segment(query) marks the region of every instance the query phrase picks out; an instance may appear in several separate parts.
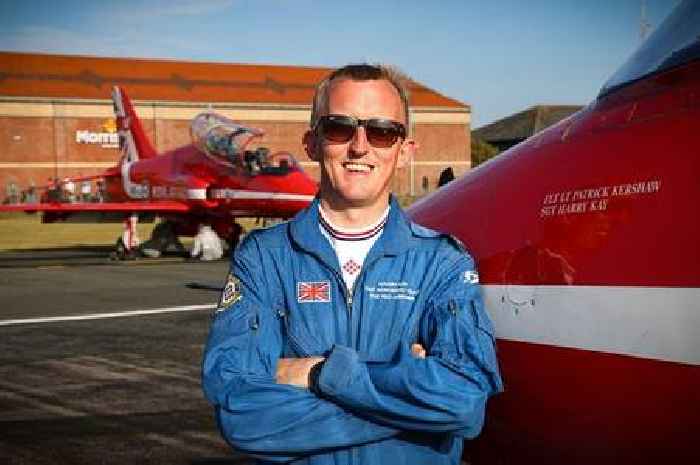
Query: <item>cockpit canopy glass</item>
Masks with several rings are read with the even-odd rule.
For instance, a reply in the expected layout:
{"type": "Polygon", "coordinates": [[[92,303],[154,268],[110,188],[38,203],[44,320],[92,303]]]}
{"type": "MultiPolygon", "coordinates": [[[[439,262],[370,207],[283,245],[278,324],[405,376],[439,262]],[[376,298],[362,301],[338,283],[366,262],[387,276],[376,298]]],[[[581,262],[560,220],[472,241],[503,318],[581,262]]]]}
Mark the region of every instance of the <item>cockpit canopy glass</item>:
{"type": "Polygon", "coordinates": [[[208,112],[197,115],[191,122],[191,134],[194,145],[205,154],[232,164],[240,164],[241,155],[252,141],[263,136],[264,132],[258,129],[246,127],[216,113],[208,112]]]}
{"type": "Polygon", "coordinates": [[[251,149],[246,148],[256,139],[260,138],[265,134],[262,130],[241,125],[217,113],[207,112],[199,115],[194,118],[191,125],[191,132],[193,143],[197,149],[213,159],[230,166],[245,170],[249,175],[264,174],[285,174],[293,170],[298,170],[298,164],[292,155],[286,152],[281,152],[270,155],[269,149],[262,147],[251,149]]]}
{"type": "Polygon", "coordinates": [[[678,6],[618,71],[608,80],[599,93],[599,97],[603,97],[614,90],[652,74],[679,66],[700,58],[700,1],[687,0],[678,6]]]}

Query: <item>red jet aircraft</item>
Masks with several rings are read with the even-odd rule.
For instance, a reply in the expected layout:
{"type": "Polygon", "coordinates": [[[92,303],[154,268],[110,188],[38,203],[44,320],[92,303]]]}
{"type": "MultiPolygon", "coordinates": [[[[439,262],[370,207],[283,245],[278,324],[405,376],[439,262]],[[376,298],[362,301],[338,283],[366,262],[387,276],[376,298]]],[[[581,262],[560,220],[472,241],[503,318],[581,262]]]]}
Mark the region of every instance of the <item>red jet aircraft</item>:
{"type": "MultiPolygon", "coordinates": [[[[43,222],[92,220],[97,221],[120,220],[135,214],[143,218],[157,215],[166,220],[176,235],[195,235],[200,224],[210,224],[220,237],[236,241],[235,217],[290,217],[309,204],[317,190],[317,183],[304,173],[291,154],[284,152],[269,154],[267,149],[245,150],[251,142],[263,136],[262,130],[245,127],[213,112],[204,112],[193,119],[191,127],[193,143],[159,155],[148,139],[129,99],[123,89],[114,86],[112,94],[120,144],[121,158],[118,165],[93,178],[103,181],[103,202],[67,202],[45,194],[40,203],[0,206],[0,211],[43,212],[43,222]]],[[[90,178],[73,178],[73,183],[90,178]]]]}
{"type": "Polygon", "coordinates": [[[484,431],[479,439],[466,444],[465,457],[471,464],[662,464],[700,463],[700,228],[700,3],[683,2],[603,87],[598,97],[583,110],[502,154],[434,193],[408,210],[415,221],[458,236],[476,258],[486,303],[496,327],[505,392],[490,403],[484,431]]]}

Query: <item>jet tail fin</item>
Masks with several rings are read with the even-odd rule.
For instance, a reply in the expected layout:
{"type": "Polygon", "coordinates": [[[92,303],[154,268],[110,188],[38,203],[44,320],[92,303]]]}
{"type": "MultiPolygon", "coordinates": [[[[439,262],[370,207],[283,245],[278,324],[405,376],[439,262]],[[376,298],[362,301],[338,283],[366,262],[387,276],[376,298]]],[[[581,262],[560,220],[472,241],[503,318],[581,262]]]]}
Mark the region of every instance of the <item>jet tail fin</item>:
{"type": "Polygon", "coordinates": [[[112,97],[119,135],[120,141],[120,148],[122,152],[122,162],[130,163],[140,159],[152,158],[158,154],[146,135],[142,125],[134,110],[133,105],[127,94],[121,87],[115,86],[112,92],[112,97]]]}

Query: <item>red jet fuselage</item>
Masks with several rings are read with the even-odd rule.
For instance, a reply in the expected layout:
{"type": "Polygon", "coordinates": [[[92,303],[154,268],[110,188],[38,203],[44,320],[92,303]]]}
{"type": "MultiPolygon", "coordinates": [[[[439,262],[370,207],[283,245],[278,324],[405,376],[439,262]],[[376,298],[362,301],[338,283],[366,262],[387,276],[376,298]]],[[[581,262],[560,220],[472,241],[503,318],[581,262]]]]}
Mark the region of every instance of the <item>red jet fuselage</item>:
{"type": "Polygon", "coordinates": [[[495,323],[505,391],[490,402],[483,436],[466,445],[465,456],[471,464],[589,464],[696,463],[700,456],[696,439],[700,425],[700,218],[697,211],[700,194],[700,60],[696,58],[611,89],[578,113],[504,153],[410,208],[409,213],[416,222],[458,236],[476,258],[487,307],[495,323]]]}
{"type": "MultiPolygon", "coordinates": [[[[129,167],[129,182],[149,189],[148,201],[156,203],[162,201],[186,202],[189,210],[187,214],[193,217],[208,218],[207,222],[215,222],[218,218],[229,223],[234,217],[290,217],[307,206],[317,191],[317,184],[300,169],[292,165],[288,170],[276,172],[272,169],[267,172],[252,174],[242,167],[223,164],[204,154],[192,144],[152,158],[138,160],[129,167]]],[[[125,192],[123,176],[106,178],[110,202],[134,202],[125,192]]],[[[196,232],[196,222],[189,222],[178,219],[179,214],[169,214],[184,229],[186,223],[192,223],[191,233],[196,232]]],[[[189,231],[180,230],[181,235],[189,231]]]]}
{"type": "Polygon", "coordinates": [[[318,184],[303,172],[292,155],[286,152],[271,153],[265,148],[245,150],[252,141],[263,136],[263,131],[243,126],[221,115],[205,111],[193,120],[190,132],[193,138],[193,143],[159,155],[148,139],[131,101],[123,89],[115,86],[112,96],[119,135],[121,156],[118,164],[101,175],[78,179],[68,179],[44,195],[40,203],[0,206],[0,211],[12,211],[43,212],[43,222],[68,221],[120,221],[131,215],[138,215],[142,218],[157,215],[169,221],[177,235],[195,235],[200,224],[212,225],[220,237],[237,240],[238,229],[233,225],[236,217],[265,217],[288,218],[307,206],[316,194],[318,184]],[[99,201],[93,202],[62,198],[61,190],[68,182],[89,181],[94,179],[100,180],[99,201]]]}

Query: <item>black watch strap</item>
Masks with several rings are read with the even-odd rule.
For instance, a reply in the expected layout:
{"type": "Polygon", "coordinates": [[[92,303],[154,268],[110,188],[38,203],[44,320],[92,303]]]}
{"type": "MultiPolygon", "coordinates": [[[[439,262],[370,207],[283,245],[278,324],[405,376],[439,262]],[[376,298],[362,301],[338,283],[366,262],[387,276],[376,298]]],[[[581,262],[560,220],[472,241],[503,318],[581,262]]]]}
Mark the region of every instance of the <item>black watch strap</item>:
{"type": "Polygon", "coordinates": [[[320,397],[321,393],[318,384],[321,371],[325,362],[325,360],[317,363],[310,369],[308,378],[309,390],[316,395],[320,397]]]}

